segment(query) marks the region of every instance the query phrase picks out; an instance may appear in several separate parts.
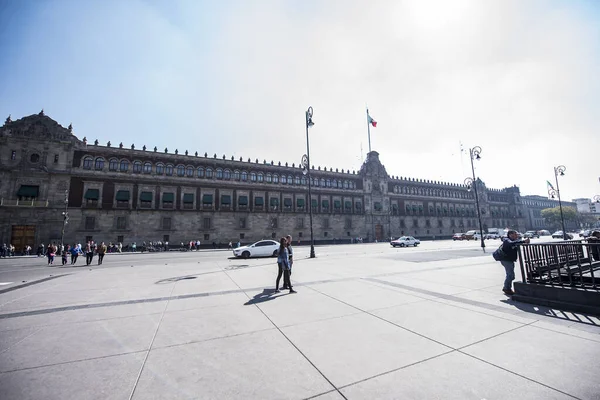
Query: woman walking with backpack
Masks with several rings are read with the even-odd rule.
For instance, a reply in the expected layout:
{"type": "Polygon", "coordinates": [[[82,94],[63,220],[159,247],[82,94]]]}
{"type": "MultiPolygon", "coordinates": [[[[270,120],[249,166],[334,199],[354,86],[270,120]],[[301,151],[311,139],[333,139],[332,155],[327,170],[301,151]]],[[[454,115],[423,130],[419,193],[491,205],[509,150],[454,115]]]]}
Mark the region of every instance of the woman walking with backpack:
{"type": "Polygon", "coordinates": [[[282,274],[284,279],[284,287],[289,289],[289,293],[297,293],[294,291],[290,281],[290,271],[289,254],[287,248],[287,242],[286,238],[281,238],[280,241],[280,247],[279,247],[277,263],[278,263],[278,275],[276,281],[276,292],[279,292],[279,284],[282,274]]]}

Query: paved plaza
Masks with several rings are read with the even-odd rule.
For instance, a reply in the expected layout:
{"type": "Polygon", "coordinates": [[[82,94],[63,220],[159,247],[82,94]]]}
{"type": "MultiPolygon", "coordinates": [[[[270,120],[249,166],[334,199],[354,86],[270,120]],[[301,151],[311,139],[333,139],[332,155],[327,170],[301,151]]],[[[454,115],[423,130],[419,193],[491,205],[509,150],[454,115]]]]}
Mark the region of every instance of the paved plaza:
{"type": "Polygon", "coordinates": [[[46,266],[43,258],[0,259],[0,399],[320,399],[600,399],[600,318],[514,302],[501,293],[504,269],[488,255],[498,243],[490,241],[488,254],[484,255],[476,242],[424,242],[418,248],[392,248],[387,244],[360,244],[316,247],[317,259],[309,259],[307,247],[296,247],[292,281],[298,294],[273,293],[277,268],[275,259],[233,259],[229,251],[212,251],[106,255],[103,266],[86,267],[82,257],[77,267],[46,266]]]}

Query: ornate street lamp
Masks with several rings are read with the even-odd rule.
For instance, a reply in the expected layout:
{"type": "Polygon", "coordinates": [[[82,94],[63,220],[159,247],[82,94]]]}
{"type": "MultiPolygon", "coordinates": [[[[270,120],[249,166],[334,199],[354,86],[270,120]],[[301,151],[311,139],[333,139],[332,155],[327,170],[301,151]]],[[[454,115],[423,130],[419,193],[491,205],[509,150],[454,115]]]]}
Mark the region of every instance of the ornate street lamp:
{"type": "Polygon", "coordinates": [[[485,254],[485,247],[483,229],[480,206],[478,196],[478,192],[476,184],[476,179],[474,169],[474,160],[481,160],[480,154],[482,151],[481,147],[477,146],[469,149],[472,171],[472,178],[466,178],[464,182],[469,192],[472,188],[474,192],[475,196],[477,211],[481,244],[481,248],[485,254]]]}
{"type": "Polygon", "coordinates": [[[560,214],[561,218],[561,224],[563,235],[563,240],[568,240],[568,237],[565,228],[563,212],[559,186],[558,176],[565,176],[566,167],[562,165],[558,165],[560,166],[554,167],[554,171],[556,184],[556,189],[551,187],[548,191],[549,196],[553,199],[558,197],[560,214]]]}
{"type": "Polygon", "coordinates": [[[311,184],[310,168],[309,133],[309,128],[315,125],[312,120],[313,112],[313,108],[309,107],[305,113],[307,150],[307,153],[302,157],[301,164],[303,168],[303,174],[307,176],[308,184],[308,202],[310,230],[311,241],[310,258],[315,258],[313,228],[312,207],[311,184]]]}
{"type": "Polygon", "coordinates": [[[66,226],[68,223],[68,218],[69,220],[68,213],[68,203],[69,189],[65,190],[65,201],[64,199],[65,208],[63,212],[62,211],[63,219],[63,225],[61,233],[61,245],[64,249],[64,237],[66,226]]]}

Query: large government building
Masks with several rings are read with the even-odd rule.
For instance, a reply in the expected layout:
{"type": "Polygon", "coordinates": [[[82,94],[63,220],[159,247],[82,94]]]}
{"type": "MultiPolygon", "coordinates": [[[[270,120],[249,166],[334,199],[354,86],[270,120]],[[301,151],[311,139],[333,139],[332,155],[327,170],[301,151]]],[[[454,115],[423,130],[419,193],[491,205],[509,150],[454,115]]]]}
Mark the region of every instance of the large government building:
{"type": "MultiPolygon", "coordinates": [[[[185,152],[93,142],[75,137],[71,127],[65,128],[42,112],[14,121],[8,118],[0,130],[0,243],[12,243],[19,251],[26,245],[60,241],[63,227],[63,213],[68,211],[68,223],[64,232],[64,243],[82,242],[86,240],[129,243],[149,241],[187,242],[198,239],[204,244],[238,242],[246,243],[265,238],[278,238],[288,233],[305,243],[311,240],[308,207],[312,207],[314,236],[317,243],[339,241],[350,242],[350,238],[386,240],[391,236],[412,235],[421,238],[450,238],[452,234],[478,228],[477,213],[474,194],[462,184],[433,181],[389,175],[376,152],[372,151],[358,171],[311,168],[312,198],[308,199],[308,181],[299,165],[185,152]]],[[[517,186],[500,189],[487,188],[481,180],[477,183],[484,229],[491,227],[509,227],[523,231],[529,228],[539,228],[540,223],[528,209],[517,186]]]]}

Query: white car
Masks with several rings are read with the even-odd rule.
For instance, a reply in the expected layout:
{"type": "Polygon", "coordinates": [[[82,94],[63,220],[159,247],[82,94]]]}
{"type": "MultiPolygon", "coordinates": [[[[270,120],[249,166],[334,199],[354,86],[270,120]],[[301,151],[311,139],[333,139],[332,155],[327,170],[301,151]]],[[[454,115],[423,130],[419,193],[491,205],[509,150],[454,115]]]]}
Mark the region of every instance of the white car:
{"type": "Polygon", "coordinates": [[[417,239],[411,236],[404,236],[390,242],[390,245],[394,247],[403,247],[412,246],[416,247],[419,243],[420,245],[420,240],[417,239]]]}
{"type": "Polygon", "coordinates": [[[262,240],[247,246],[241,246],[232,250],[235,257],[249,258],[252,257],[266,257],[277,256],[280,245],[279,243],[273,240],[262,240]]]}

